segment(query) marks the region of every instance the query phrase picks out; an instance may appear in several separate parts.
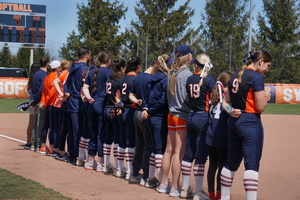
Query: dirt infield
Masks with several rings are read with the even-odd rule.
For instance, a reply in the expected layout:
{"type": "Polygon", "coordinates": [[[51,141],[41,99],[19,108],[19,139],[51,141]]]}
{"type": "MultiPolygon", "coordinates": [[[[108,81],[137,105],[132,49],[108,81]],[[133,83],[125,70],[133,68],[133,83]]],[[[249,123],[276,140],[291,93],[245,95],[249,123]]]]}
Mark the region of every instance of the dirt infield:
{"type": "MultiPolygon", "coordinates": [[[[46,156],[27,150],[23,150],[20,142],[0,137],[0,167],[22,176],[38,182],[45,186],[61,193],[74,199],[108,199],[152,200],[159,199],[180,199],[178,198],[171,198],[164,194],[160,194],[151,189],[147,189],[138,185],[134,185],[128,184],[125,180],[116,178],[111,175],[106,175],[92,171],[86,171],[80,167],[73,166],[64,162],[58,161],[51,157],[46,156]]],[[[259,176],[259,184],[258,199],[263,200],[280,200],[284,199],[295,200],[300,200],[300,194],[298,190],[300,180],[300,157],[298,154],[300,151],[300,115],[262,115],[262,119],[265,131],[265,138],[263,154],[259,176]]],[[[29,114],[0,114],[0,134],[26,141],[26,131],[29,114]]],[[[232,191],[232,200],[238,200],[245,199],[242,179],[244,168],[242,165],[235,176],[232,191]]],[[[204,186],[207,191],[206,180],[204,186]]]]}

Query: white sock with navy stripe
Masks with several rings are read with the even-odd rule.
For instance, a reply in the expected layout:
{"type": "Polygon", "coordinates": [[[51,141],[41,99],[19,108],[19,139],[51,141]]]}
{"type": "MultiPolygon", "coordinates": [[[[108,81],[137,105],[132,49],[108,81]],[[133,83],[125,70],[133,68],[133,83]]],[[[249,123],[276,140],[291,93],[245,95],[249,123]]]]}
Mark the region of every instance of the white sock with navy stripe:
{"type": "Polygon", "coordinates": [[[114,162],[114,168],[118,168],[118,147],[119,145],[118,144],[114,144],[113,150],[114,162]]]}
{"type": "Polygon", "coordinates": [[[199,192],[203,190],[203,181],[204,177],[205,165],[203,164],[194,164],[194,171],[195,187],[195,192],[199,192]]]}
{"type": "Polygon", "coordinates": [[[78,158],[86,158],[86,152],[88,147],[89,141],[89,139],[84,139],[86,138],[81,137],[79,143],[79,147],[78,158]]]}
{"type": "Polygon", "coordinates": [[[105,166],[109,164],[110,164],[110,160],[111,146],[113,145],[108,144],[104,144],[103,147],[103,151],[104,165],[105,166]]]}
{"type": "Polygon", "coordinates": [[[149,179],[154,177],[155,175],[155,168],[156,170],[155,165],[155,154],[153,153],[152,152],[150,157],[149,164],[149,174],[148,172],[149,176],[148,174],[149,179]]]}
{"type": "Polygon", "coordinates": [[[235,173],[234,171],[231,171],[224,167],[223,168],[221,172],[221,200],[230,200],[230,192],[231,188],[235,173]]]}
{"type": "Polygon", "coordinates": [[[135,150],[132,148],[126,148],[125,151],[125,156],[127,167],[127,172],[128,174],[132,174],[133,168],[132,164],[135,150]]]}
{"type": "Polygon", "coordinates": [[[162,161],[163,155],[161,154],[156,154],[155,157],[155,165],[157,172],[159,182],[161,182],[162,178],[162,161]]]}
{"type": "Polygon", "coordinates": [[[250,170],[246,170],[244,173],[244,185],[246,193],[246,199],[249,200],[256,200],[257,198],[258,179],[258,172],[256,171],[250,170]]]}
{"type": "Polygon", "coordinates": [[[183,188],[188,188],[189,186],[190,176],[192,163],[184,161],[183,160],[181,164],[182,180],[183,184],[183,188]]]}
{"type": "Polygon", "coordinates": [[[117,169],[121,170],[124,166],[125,151],[125,149],[119,146],[118,149],[118,166],[119,168],[117,169]]]}

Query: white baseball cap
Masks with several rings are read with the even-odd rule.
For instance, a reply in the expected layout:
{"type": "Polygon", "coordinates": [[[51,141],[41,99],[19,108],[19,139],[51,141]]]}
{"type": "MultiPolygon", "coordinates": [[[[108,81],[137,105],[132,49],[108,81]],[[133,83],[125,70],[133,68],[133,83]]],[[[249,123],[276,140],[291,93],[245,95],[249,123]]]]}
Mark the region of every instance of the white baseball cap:
{"type": "Polygon", "coordinates": [[[61,61],[55,60],[50,63],[51,69],[59,68],[61,63],[59,62],[61,61]]]}

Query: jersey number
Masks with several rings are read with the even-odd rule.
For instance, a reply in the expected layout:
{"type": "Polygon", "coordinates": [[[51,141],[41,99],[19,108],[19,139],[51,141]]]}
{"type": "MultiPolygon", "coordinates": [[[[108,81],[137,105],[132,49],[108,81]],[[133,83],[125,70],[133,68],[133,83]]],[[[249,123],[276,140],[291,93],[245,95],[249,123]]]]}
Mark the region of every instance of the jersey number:
{"type": "Polygon", "coordinates": [[[221,110],[221,104],[219,103],[215,106],[211,106],[210,108],[211,118],[219,119],[220,118],[221,110]]]}
{"type": "Polygon", "coordinates": [[[122,87],[123,85],[122,91],[122,95],[126,95],[127,83],[123,83],[122,87]]]}
{"type": "Polygon", "coordinates": [[[238,91],[238,87],[237,89],[238,83],[238,79],[237,78],[233,80],[232,87],[232,92],[236,94],[238,91]]]}
{"type": "Polygon", "coordinates": [[[200,94],[198,93],[199,89],[199,84],[189,84],[190,90],[190,96],[193,98],[199,98],[200,94]]]}
{"type": "Polygon", "coordinates": [[[111,94],[112,84],[108,82],[106,84],[106,92],[107,94],[111,94]]]}

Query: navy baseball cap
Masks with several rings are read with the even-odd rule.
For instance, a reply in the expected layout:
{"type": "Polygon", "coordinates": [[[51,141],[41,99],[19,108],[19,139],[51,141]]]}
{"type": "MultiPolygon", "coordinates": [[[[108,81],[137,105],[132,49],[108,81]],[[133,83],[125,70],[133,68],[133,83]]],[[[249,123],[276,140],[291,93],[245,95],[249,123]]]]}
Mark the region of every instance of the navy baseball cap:
{"type": "Polygon", "coordinates": [[[189,54],[189,53],[193,54],[196,52],[188,46],[186,45],[181,45],[179,46],[175,49],[175,54],[178,58],[179,57],[189,54]]]}
{"type": "Polygon", "coordinates": [[[167,65],[166,63],[167,67],[171,66],[174,62],[174,58],[173,57],[171,58],[170,59],[167,63],[167,65]]]}

